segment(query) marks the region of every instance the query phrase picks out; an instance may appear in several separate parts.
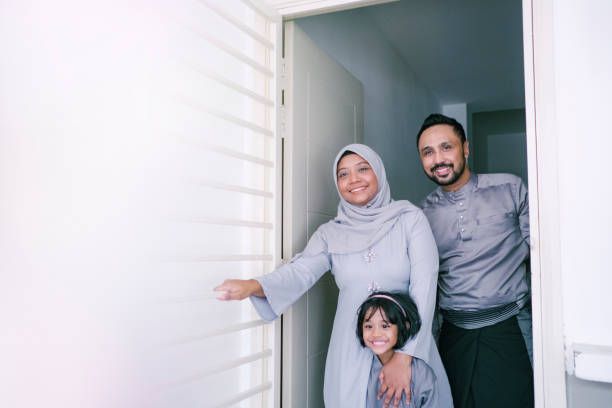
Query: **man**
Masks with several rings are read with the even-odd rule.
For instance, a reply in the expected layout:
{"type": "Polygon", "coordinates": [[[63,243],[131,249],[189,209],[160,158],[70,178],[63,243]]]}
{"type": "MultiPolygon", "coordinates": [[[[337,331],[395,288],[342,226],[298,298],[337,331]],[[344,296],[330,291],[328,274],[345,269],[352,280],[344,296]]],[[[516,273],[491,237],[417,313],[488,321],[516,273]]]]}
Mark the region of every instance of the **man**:
{"type": "Polygon", "coordinates": [[[531,337],[530,291],[528,278],[529,231],[527,190],[520,178],[509,174],[473,174],[468,167],[469,146],[462,125],[455,120],[440,114],[432,114],[426,118],[417,136],[418,150],[425,174],[440,186],[426,197],[422,204],[423,210],[429,221],[438,247],[440,259],[439,282],[439,306],[443,319],[439,342],[440,353],[450,382],[455,407],[496,408],[533,407],[533,377],[530,359],[531,337]]]}

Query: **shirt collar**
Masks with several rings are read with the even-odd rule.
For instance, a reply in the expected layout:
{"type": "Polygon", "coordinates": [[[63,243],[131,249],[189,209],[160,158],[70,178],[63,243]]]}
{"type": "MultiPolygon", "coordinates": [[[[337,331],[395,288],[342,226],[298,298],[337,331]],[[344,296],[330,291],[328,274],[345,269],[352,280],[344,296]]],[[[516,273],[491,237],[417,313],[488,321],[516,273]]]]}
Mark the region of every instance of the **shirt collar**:
{"type": "Polygon", "coordinates": [[[453,192],[448,192],[443,190],[442,187],[438,187],[436,192],[439,199],[444,198],[451,202],[453,202],[464,199],[472,192],[478,188],[478,177],[476,173],[472,172],[469,179],[467,183],[458,190],[453,192]]]}

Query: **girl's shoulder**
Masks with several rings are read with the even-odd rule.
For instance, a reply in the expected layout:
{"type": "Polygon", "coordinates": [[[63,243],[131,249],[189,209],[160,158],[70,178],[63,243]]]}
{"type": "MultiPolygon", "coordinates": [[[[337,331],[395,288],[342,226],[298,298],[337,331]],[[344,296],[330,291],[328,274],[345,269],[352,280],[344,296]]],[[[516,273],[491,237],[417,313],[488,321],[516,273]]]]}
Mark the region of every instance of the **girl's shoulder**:
{"type": "Polygon", "coordinates": [[[417,371],[425,377],[428,378],[435,378],[435,375],[433,369],[423,360],[419,358],[415,357],[413,357],[412,364],[413,371],[417,371]]]}
{"type": "Polygon", "coordinates": [[[417,358],[413,358],[412,365],[412,376],[413,380],[412,387],[412,396],[411,407],[425,408],[426,407],[438,407],[438,394],[436,384],[436,378],[432,368],[424,361],[417,358]]]}

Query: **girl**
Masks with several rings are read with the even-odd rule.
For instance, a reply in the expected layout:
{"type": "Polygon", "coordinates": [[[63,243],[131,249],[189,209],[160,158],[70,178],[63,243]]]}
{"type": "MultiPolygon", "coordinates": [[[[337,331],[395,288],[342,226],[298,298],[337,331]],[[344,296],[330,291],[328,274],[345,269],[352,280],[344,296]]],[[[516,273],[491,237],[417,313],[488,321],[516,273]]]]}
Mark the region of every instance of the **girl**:
{"type": "Polygon", "coordinates": [[[356,323],[355,311],[368,294],[368,287],[382,287],[397,291],[409,291],[420,311],[423,329],[412,338],[387,362],[382,370],[385,379],[378,391],[384,395],[386,405],[400,401],[402,394],[410,394],[411,362],[413,357],[426,361],[434,370],[438,384],[440,408],[452,407],[452,402],[447,378],[431,332],[431,327],[437,288],[438,258],[437,248],[428,222],[421,210],[407,201],[393,201],[381,158],[370,148],[361,144],[350,144],[339,151],[331,170],[340,198],[337,216],[317,229],[311,237],[304,251],[269,274],[249,280],[228,279],[216,288],[220,300],[238,300],[249,298],[260,316],[266,320],[273,320],[294,303],[326,273],[331,270],[339,290],[338,302],[325,366],[324,393],[325,406],[331,408],[349,407],[364,408],[372,356],[370,351],[361,347],[353,333],[356,323]]]}
{"type": "MultiPolygon", "coordinates": [[[[375,354],[371,367],[368,386],[366,408],[378,408],[383,407],[383,401],[377,398],[377,389],[381,368],[393,357],[395,350],[401,348],[408,340],[419,332],[421,321],[416,306],[408,294],[384,292],[373,292],[363,303],[358,310],[357,329],[357,337],[363,347],[367,347],[375,354]]],[[[412,369],[411,398],[408,404],[403,397],[399,408],[417,408],[438,407],[438,397],[435,384],[435,377],[431,368],[422,360],[418,358],[412,358],[412,369]]]]}

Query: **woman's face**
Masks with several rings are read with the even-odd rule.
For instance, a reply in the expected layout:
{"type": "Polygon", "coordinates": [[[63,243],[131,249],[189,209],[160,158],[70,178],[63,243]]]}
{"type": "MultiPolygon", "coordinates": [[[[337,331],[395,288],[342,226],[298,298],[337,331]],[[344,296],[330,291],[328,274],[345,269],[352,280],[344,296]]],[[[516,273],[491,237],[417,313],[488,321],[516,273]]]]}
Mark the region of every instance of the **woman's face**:
{"type": "Polygon", "coordinates": [[[356,154],[350,154],[343,157],[339,162],[337,168],[337,185],[341,196],[349,203],[358,206],[364,206],[372,200],[378,192],[378,184],[376,175],[368,162],[363,158],[356,154]]]}

